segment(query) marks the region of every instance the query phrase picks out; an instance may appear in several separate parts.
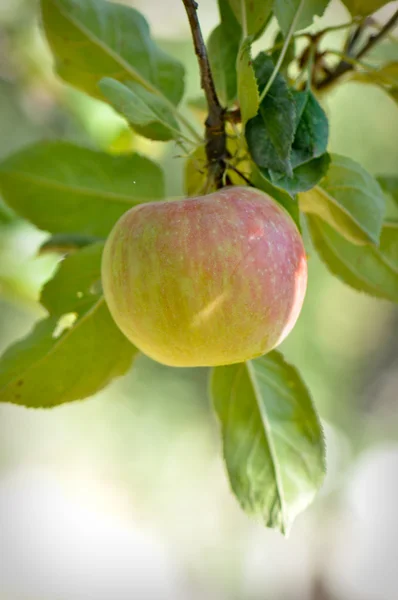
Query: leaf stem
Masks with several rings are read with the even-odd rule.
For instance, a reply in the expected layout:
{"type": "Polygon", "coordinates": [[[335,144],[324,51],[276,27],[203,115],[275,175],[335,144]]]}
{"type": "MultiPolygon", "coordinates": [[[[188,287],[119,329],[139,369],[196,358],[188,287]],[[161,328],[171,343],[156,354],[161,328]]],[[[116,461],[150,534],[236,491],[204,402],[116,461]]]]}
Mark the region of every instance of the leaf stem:
{"type": "Polygon", "coordinates": [[[227,155],[225,121],[225,110],[221,105],[216,91],[205,44],[203,38],[197,13],[198,4],[193,0],[182,0],[186,11],[191,30],[195,51],[198,61],[201,77],[201,86],[205,93],[208,109],[208,115],[205,122],[206,152],[208,163],[208,167],[209,177],[214,183],[217,188],[221,188],[223,185],[224,174],[226,166],[225,161],[227,155]]]}
{"type": "Polygon", "coordinates": [[[304,5],[305,0],[301,0],[290,26],[287,34],[281,51],[274,69],[265,87],[260,96],[259,102],[261,103],[264,99],[279,72],[287,51],[297,23],[299,17],[302,9],[304,5]]]}

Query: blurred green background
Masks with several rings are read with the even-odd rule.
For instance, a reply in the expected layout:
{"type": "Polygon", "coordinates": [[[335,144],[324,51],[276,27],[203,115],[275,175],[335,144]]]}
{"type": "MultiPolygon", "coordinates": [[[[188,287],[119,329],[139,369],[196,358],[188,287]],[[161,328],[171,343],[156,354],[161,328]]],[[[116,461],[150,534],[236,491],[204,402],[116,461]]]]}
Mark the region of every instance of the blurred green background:
{"type": "MultiPolygon", "coordinates": [[[[393,305],[355,292],[331,276],[310,251],[308,292],[300,320],[281,350],[299,368],[313,396],[324,423],[328,448],[328,476],[316,502],[298,519],[288,540],[247,519],[230,494],[220,455],[217,425],[207,398],[207,369],[168,369],[140,355],[132,371],[92,399],[46,411],[35,411],[9,405],[0,406],[0,600],[159,600],[163,599],[272,600],[395,600],[398,596],[398,573],[395,565],[398,548],[398,313],[393,305]]],[[[137,151],[149,154],[164,165],[169,195],[181,195],[183,162],[172,144],[151,143],[130,133],[123,121],[109,108],[58,82],[52,74],[51,58],[38,26],[37,2],[29,0],[0,0],[0,159],[35,140],[61,138],[113,152],[137,151]]],[[[398,112],[392,100],[376,87],[345,83],[323,100],[330,120],[330,149],[354,158],[373,174],[398,173],[398,112]]],[[[25,334],[44,313],[37,302],[40,287],[52,274],[60,257],[53,254],[36,255],[46,234],[19,220],[0,203],[0,351],[25,334]]],[[[199,94],[199,77],[181,0],[132,0],[131,4],[146,15],[159,42],[187,65],[187,98],[199,94]]],[[[218,21],[216,0],[201,0],[199,15],[207,35],[218,21]]],[[[337,0],[315,27],[348,21],[348,14],[337,0]]],[[[327,38],[328,47],[336,47],[342,35],[337,33],[327,38]]],[[[258,42],[258,49],[270,46],[272,35],[258,42]]],[[[382,19],[393,10],[395,3],[380,13],[382,19]]]]}

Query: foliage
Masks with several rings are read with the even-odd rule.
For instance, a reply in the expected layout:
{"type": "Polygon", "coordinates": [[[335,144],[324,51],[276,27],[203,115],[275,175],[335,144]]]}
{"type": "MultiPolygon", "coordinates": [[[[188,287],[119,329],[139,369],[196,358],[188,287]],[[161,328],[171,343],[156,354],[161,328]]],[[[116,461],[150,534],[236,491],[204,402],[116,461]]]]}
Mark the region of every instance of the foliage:
{"type": "MultiPolygon", "coordinates": [[[[317,22],[329,4],[328,0],[218,0],[220,20],[208,39],[207,52],[227,137],[225,155],[220,157],[224,184],[252,185],[267,192],[289,212],[299,228],[306,222],[314,248],[333,275],[358,291],[397,303],[398,299],[398,223],[385,219],[385,195],[397,202],[397,177],[387,173],[375,178],[349,157],[328,153],[329,120],[322,106],[324,93],[346,78],[363,84],[379,86],[397,102],[398,92],[396,41],[385,42],[396,53],[381,61],[372,56],[373,46],[390,32],[398,17],[397,13],[376,33],[367,33],[364,18],[388,3],[382,0],[343,0],[353,19],[346,24],[346,39],[341,49],[318,48],[327,28],[312,35],[299,31],[317,22]],[[253,41],[261,45],[261,37],[274,15],[279,27],[273,47],[253,55],[253,41]],[[306,40],[305,48],[297,54],[297,38],[306,40]],[[337,53],[342,59],[336,64],[327,60],[337,53]],[[358,48],[357,41],[360,34],[366,38],[358,48]]],[[[28,336],[7,349],[0,361],[0,400],[34,408],[49,407],[89,397],[129,369],[138,351],[126,340],[113,322],[101,292],[100,267],[103,242],[122,213],[139,203],[165,199],[164,173],[159,165],[138,153],[115,155],[63,141],[44,141],[20,150],[0,163],[0,188],[5,204],[0,204],[0,223],[20,217],[51,234],[44,247],[63,255],[57,272],[42,290],[40,302],[47,313],[28,336]]],[[[137,10],[107,0],[41,0],[42,26],[54,59],[54,68],[62,81],[112,106],[136,133],[148,139],[176,144],[186,155],[185,190],[189,196],[215,190],[201,125],[179,108],[184,92],[184,69],[180,62],[162,50],[151,35],[148,23],[137,10]]],[[[310,503],[323,481],[325,452],[321,423],[309,393],[295,368],[286,363],[279,351],[245,363],[214,368],[211,377],[211,395],[221,427],[224,455],[232,489],[244,510],[271,526],[287,534],[295,517],[310,503]]],[[[202,99],[186,99],[203,117],[210,108],[202,99]]]]}

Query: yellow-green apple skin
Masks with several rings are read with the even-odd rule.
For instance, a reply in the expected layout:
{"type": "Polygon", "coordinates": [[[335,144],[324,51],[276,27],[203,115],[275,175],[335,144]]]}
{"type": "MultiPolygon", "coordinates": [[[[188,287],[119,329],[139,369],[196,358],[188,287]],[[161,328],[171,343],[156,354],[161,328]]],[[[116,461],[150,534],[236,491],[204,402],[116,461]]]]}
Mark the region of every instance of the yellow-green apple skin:
{"type": "Polygon", "coordinates": [[[171,201],[151,202],[139,205],[126,212],[115,225],[105,245],[102,262],[102,280],[105,299],[117,326],[137,348],[150,357],[166,365],[183,367],[225,365],[244,361],[264,354],[279,344],[293,328],[302,307],[307,283],[307,262],[301,235],[289,214],[269,196],[258,190],[248,187],[228,187],[206,196],[171,201]]]}

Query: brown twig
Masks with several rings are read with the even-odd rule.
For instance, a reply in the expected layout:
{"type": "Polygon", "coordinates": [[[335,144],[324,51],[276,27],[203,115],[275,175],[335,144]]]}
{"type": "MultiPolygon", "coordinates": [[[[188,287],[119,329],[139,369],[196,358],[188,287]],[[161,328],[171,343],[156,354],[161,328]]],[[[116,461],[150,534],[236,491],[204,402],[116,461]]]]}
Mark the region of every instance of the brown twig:
{"type": "Polygon", "coordinates": [[[217,188],[221,188],[223,185],[224,174],[226,166],[225,161],[227,157],[225,122],[225,110],[221,105],[217,95],[205,44],[203,38],[197,14],[198,4],[193,0],[183,0],[190,26],[196,55],[197,55],[201,78],[201,86],[204,91],[206,97],[208,109],[208,115],[205,122],[206,144],[206,154],[208,162],[209,177],[213,180],[217,188]]]}
{"type": "MultiPolygon", "coordinates": [[[[352,54],[352,58],[358,60],[366,54],[383,38],[391,31],[398,22],[398,9],[380,30],[377,34],[371,35],[363,47],[357,52],[352,54]]],[[[355,68],[353,63],[349,63],[343,59],[338,64],[333,71],[332,71],[322,80],[316,86],[318,90],[323,90],[331,85],[345,74],[355,68]]],[[[349,50],[352,49],[364,27],[360,25],[352,37],[349,43],[350,47],[349,50]]]]}

